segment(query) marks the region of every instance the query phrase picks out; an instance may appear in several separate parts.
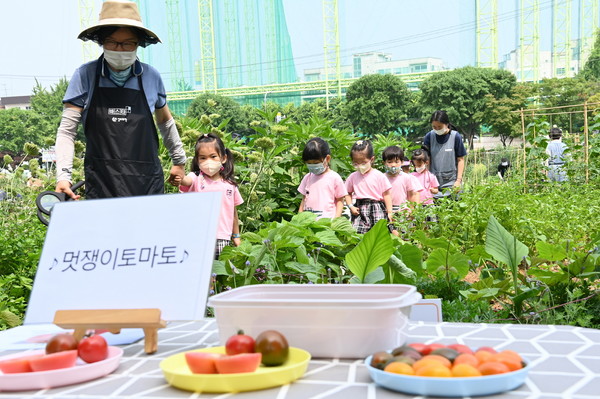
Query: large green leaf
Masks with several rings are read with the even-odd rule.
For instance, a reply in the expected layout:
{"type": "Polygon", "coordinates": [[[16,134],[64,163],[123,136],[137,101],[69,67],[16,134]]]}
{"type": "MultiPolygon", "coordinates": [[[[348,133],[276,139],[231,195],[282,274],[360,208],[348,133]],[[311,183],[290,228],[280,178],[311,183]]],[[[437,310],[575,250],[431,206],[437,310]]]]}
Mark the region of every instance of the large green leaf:
{"type": "Polygon", "coordinates": [[[536,247],[540,258],[544,259],[548,261],[560,261],[564,260],[568,256],[564,245],[551,244],[543,241],[536,242],[536,247]]]}
{"type": "Polygon", "coordinates": [[[426,270],[435,275],[442,276],[447,273],[456,276],[460,279],[464,278],[467,274],[469,270],[469,266],[468,264],[469,258],[461,253],[455,253],[449,254],[446,249],[437,248],[430,254],[426,262],[426,270]]]}
{"type": "Polygon", "coordinates": [[[416,272],[410,268],[400,259],[394,255],[393,254],[390,258],[389,263],[391,267],[403,276],[408,279],[413,280],[416,278],[416,272]]]}
{"type": "Polygon", "coordinates": [[[524,257],[528,255],[529,251],[527,247],[507,231],[497,220],[493,215],[491,215],[488,224],[486,235],[485,249],[495,259],[508,265],[513,271],[517,269],[518,265],[524,257]]]}
{"type": "Polygon", "coordinates": [[[362,239],[356,247],[346,254],[345,259],[347,265],[350,271],[358,278],[359,282],[365,282],[367,275],[388,261],[394,250],[394,249],[387,225],[386,220],[380,220],[375,226],[364,235],[362,239]]]}
{"type": "Polygon", "coordinates": [[[349,234],[355,234],[356,232],[352,226],[351,222],[346,218],[344,217],[340,217],[338,218],[332,219],[331,223],[331,227],[334,231],[339,232],[343,232],[349,234]]]}
{"type": "Polygon", "coordinates": [[[303,227],[308,226],[316,222],[316,215],[315,213],[306,211],[295,215],[291,218],[290,224],[303,227]]]}
{"type": "Polygon", "coordinates": [[[325,245],[338,246],[343,246],[342,242],[338,239],[334,232],[330,230],[325,230],[316,233],[316,238],[317,236],[318,241],[325,245]]]}
{"type": "Polygon", "coordinates": [[[423,256],[422,252],[416,245],[406,244],[395,247],[396,248],[395,254],[401,259],[404,264],[412,270],[418,275],[422,275],[424,271],[422,260],[423,256]]]}

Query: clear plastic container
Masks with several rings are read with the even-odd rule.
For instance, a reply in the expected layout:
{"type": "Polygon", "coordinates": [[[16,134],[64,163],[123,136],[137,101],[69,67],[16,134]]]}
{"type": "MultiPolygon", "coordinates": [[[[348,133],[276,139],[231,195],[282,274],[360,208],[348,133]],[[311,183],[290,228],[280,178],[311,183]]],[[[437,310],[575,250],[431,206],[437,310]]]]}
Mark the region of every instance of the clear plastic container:
{"type": "Polygon", "coordinates": [[[412,305],[422,298],[413,285],[358,284],[330,285],[319,284],[293,285],[275,285],[265,284],[240,287],[209,298],[208,305],[214,308],[221,343],[224,344],[229,337],[241,330],[254,337],[266,330],[276,330],[285,335],[290,345],[309,351],[313,357],[361,358],[381,350],[388,350],[404,343],[406,339],[406,330],[412,305]]]}

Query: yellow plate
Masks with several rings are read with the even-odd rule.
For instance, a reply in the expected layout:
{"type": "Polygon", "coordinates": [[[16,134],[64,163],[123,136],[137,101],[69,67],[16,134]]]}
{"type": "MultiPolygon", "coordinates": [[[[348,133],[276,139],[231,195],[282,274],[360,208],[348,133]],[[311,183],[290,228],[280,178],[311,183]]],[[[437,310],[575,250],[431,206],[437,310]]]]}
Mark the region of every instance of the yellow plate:
{"type": "MultiPolygon", "coordinates": [[[[290,347],[288,360],[282,366],[270,367],[260,366],[255,372],[249,373],[221,374],[193,374],[188,367],[185,358],[185,352],[173,355],[161,361],[160,366],[167,382],[174,387],[188,391],[218,393],[251,391],[280,386],[291,382],[303,376],[306,371],[311,355],[307,351],[297,348],[290,347]]],[[[189,351],[192,352],[225,353],[224,346],[189,351]]]]}

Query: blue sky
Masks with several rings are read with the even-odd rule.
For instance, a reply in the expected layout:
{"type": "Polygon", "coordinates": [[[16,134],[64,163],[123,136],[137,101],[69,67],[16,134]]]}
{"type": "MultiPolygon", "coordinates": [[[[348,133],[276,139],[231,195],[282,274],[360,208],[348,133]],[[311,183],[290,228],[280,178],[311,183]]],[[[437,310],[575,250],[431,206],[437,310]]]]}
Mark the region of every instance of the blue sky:
{"type": "MultiPolygon", "coordinates": [[[[381,51],[392,54],[394,60],[428,56],[443,58],[448,67],[460,67],[474,62],[475,39],[474,34],[475,15],[474,0],[340,0],[340,34],[341,50],[344,64],[350,64],[352,52],[381,51]]],[[[80,31],[78,0],[22,0],[16,1],[0,0],[0,66],[0,97],[31,94],[36,78],[45,87],[55,84],[62,75],[68,78],[82,62],[81,42],[75,38],[80,31]]],[[[320,66],[323,59],[322,9],[321,0],[283,0],[298,74],[302,74],[302,69],[320,66]]],[[[499,57],[515,48],[515,0],[499,0],[499,57]]],[[[551,0],[540,0],[541,49],[550,50],[551,0]]],[[[153,27],[148,24],[164,41],[168,35],[164,26],[153,27]]],[[[574,21],[578,13],[576,0],[564,0],[573,2],[574,21]]],[[[101,0],[96,0],[99,12],[101,0]]]]}

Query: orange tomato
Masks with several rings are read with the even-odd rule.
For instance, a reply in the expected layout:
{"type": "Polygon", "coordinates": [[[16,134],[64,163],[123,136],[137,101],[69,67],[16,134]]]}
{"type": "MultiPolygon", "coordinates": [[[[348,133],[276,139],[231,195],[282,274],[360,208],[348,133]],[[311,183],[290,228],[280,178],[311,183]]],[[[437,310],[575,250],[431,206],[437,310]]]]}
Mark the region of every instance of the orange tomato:
{"type": "Polygon", "coordinates": [[[411,375],[415,375],[414,371],[412,367],[406,363],[400,362],[390,362],[384,369],[384,371],[397,374],[411,375]]]}
{"type": "Polygon", "coordinates": [[[512,350],[504,350],[498,353],[500,353],[501,354],[514,357],[515,358],[520,362],[522,362],[522,357],[516,352],[512,350]]]}
{"type": "Polygon", "coordinates": [[[466,353],[462,353],[454,360],[453,364],[455,365],[462,364],[466,364],[470,365],[474,367],[477,367],[480,363],[479,359],[473,354],[466,353]]]}
{"type": "Polygon", "coordinates": [[[451,377],[452,375],[451,370],[440,363],[435,363],[430,365],[424,366],[417,370],[416,370],[415,374],[418,376],[437,377],[451,377]]]}
{"type": "Polygon", "coordinates": [[[493,354],[490,360],[493,361],[499,362],[504,364],[508,367],[510,371],[518,370],[522,368],[522,364],[520,359],[511,354],[503,353],[497,353],[493,354]]]}
{"type": "Polygon", "coordinates": [[[453,377],[473,377],[482,376],[482,373],[475,367],[469,364],[464,363],[460,364],[456,364],[452,367],[451,372],[453,377]]]}
{"type": "Polygon", "coordinates": [[[422,358],[423,359],[429,359],[436,360],[441,363],[448,368],[450,368],[452,364],[449,359],[440,355],[427,355],[422,358]]]}
{"type": "Polygon", "coordinates": [[[437,359],[433,358],[429,358],[429,359],[422,358],[414,363],[412,366],[416,374],[419,369],[427,366],[436,365],[441,365],[444,367],[448,368],[441,362],[437,359]]]}
{"type": "Polygon", "coordinates": [[[482,375],[493,375],[498,374],[507,373],[511,370],[504,363],[492,361],[488,361],[479,365],[478,368],[482,375]]]}
{"type": "Polygon", "coordinates": [[[475,352],[474,356],[479,360],[480,364],[490,360],[493,354],[493,353],[490,352],[485,350],[479,350],[475,352]]]}

